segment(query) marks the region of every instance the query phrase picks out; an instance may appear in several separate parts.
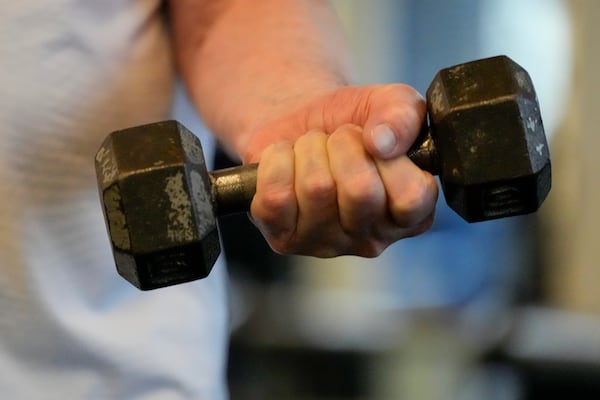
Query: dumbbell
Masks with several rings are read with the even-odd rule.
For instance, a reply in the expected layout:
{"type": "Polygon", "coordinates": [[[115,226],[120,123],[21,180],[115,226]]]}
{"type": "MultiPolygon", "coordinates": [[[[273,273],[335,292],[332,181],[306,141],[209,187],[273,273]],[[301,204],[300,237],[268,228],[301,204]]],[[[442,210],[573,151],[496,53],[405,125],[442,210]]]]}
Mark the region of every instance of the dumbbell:
{"type": "MultiPolygon", "coordinates": [[[[96,154],[95,163],[102,207],[118,272],[139,289],[148,290],[204,278],[208,275],[220,252],[216,218],[221,215],[248,210],[255,192],[257,165],[249,165],[210,172],[206,168],[201,145],[197,137],[176,121],[166,121],[115,131],[108,136],[96,154]]],[[[528,72],[507,57],[499,56],[458,65],[441,70],[433,80],[426,94],[429,123],[407,154],[415,164],[439,177],[447,204],[469,223],[531,213],[538,209],[551,188],[551,163],[536,94],[528,72]]]]}

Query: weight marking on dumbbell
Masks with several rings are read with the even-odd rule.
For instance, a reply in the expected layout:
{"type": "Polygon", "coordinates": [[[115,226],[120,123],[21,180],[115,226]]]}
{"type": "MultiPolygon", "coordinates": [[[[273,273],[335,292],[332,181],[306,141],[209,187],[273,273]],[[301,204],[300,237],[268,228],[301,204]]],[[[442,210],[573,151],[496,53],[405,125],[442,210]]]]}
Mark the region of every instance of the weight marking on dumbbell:
{"type": "Polygon", "coordinates": [[[114,180],[118,173],[118,166],[114,163],[114,159],[111,153],[111,150],[103,146],[99,150],[96,155],[96,162],[100,165],[103,182],[105,184],[114,180]]]}
{"type": "Polygon", "coordinates": [[[160,254],[148,260],[147,261],[146,265],[148,277],[155,282],[173,282],[184,278],[189,274],[189,270],[192,268],[189,264],[187,255],[182,251],[178,252],[160,254]]]}
{"type": "Polygon", "coordinates": [[[485,205],[484,208],[484,214],[488,217],[499,215],[502,215],[508,212],[511,213],[518,213],[526,207],[522,200],[522,195],[520,190],[516,187],[507,185],[503,187],[494,187],[485,192],[483,200],[485,205]]]}

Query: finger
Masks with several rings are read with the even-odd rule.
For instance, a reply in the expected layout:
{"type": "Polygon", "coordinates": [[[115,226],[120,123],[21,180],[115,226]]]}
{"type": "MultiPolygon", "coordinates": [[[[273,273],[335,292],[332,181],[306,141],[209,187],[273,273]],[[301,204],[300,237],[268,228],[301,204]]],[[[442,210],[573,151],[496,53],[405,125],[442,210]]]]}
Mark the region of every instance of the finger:
{"type": "Polygon", "coordinates": [[[327,142],[331,168],[337,187],[337,192],[340,223],[345,232],[353,237],[366,238],[371,237],[373,223],[386,214],[386,198],[385,189],[379,176],[378,171],[373,160],[364,148],[362,141],[362,129],[354,125],[343,125],[331,134],[327,142]]]}
{"type": "Polygon", "coordinates": [[[406,85],[396,84],[377,87],[369,99],[368,114],[364,127],[363,137],[364,145],[372,156],[379,159],[390,159],[406,153],[417,137],[425,122],[426,110],[426,103],[422,96],[414,89],[406,85]]]}
{"type": "Polygon", "coordinates": [[[294,152],[290,143],[281,142],[268,147],[263,151],[257,173],[256,193],[251,204],[251,216],[253,221],[276,251],[285,252],[286,250],[284,245],[295,232],[298,210],[294,187],[294,152]]]}
{"type": "Polygon", "coordinates": [[[394,221],[399,227],[413,230],[415,234],[427,229],[431,224],[438,195],[438,188],[434,177],[429,173],[420,169],[406,156],[390,160],[376,160],[378,170],[386,189],[388,201],[388,209],[394,221]]]}
{"type": "Polygon", "coordinates": [[[296,236],[301,239],[318,233],[329,236],[339,233],[336,185],[330,170],[327,148],[327,133],[317,130],[313,130],[300,137],[294,145],[295,159],[295,174],[296,196],[298,204],[298,219],[296,231],[296,236]],[[329,234],[323,230],[332,230],[329,234]]]}

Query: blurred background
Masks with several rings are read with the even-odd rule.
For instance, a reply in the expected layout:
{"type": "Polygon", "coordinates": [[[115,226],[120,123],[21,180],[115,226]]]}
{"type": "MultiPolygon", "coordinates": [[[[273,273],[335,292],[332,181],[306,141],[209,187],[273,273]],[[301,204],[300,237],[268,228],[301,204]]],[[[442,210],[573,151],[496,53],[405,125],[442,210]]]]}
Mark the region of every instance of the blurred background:
{"type": "MultiPolygon", "coordinates": [[[[428,234],[399,242],[375,260],[346,257],[324,260],[273,255],[244,215],[224,218],[221,225],[231,276],[232,336],[228,375],[232,399],[375,399],[499,399],[600,399],[600,241],[598,237],[600,190],[594,172],[600,171],[596,149],[600,148],[600,137],[594,134],[600,118],[600,79],[594,75],[600,68],[600,3],[592,0],[368,0],[336,0],[335,5],[354,53],[357,83],[404,82],[424,93],[438,69],[479,58],[506,53],[529,72],[537,89],[553,163],[553,189],[539,214],[476,224],[466,224],[448,209],[441,195],[435,225],[428,234]]],[[[231,162],[217,153],[217,165],[224,166],[231,162]]]]}

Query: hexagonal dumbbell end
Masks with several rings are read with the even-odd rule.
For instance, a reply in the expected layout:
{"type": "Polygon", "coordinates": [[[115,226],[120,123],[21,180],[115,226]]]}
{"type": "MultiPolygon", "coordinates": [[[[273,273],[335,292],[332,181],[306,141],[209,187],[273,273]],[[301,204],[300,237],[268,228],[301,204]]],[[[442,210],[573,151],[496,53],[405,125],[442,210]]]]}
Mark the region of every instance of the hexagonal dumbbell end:
{"type": "Polygon", "coordinates": [[[549,152],[536,95],[531,79],[524,69],[507,57],[500,56],[467,63],[442,70],[436,75],[427,92],[428,111],[430,122],[430,135],[437,150],[437,166],[446,201],[451,208],[468,221],[473,222],[529,213],[537,210],[549,192],[551,185],[551,166],[549,152]]]}
{"type": "Polygon", "coordinates": [[[111,132],[96,154],[96,168],[102,206],[118,272],[126,279],[139,288],[146,290],[203,278],[208,275],[220,252],[216,218],[218,214],[246,210],[254,193],[256,167],[252,166],[216,171],[212,174],[207,171],[200,142],[191,132],[175,121],[167,121],[111,132]]]}

